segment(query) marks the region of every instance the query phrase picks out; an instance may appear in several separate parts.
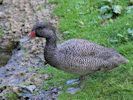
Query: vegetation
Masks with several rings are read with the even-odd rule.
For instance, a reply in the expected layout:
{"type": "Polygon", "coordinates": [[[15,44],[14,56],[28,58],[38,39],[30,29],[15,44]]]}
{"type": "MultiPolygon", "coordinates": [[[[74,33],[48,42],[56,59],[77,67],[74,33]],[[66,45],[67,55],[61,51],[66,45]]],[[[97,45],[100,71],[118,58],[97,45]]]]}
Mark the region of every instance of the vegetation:
{"type": "MultiPolygon", "coordinates": [[[[88,76],[88,78],[85,83],[86,83],[85,88],[82,90],[73,95],[65,92],[67,87],[68,87],[65,82],[70,79],[72,79],[78,77],[78,76],[63,72],[54,68],[50,67],[46,70],[39,70],[39,72],[44,73],[48,73],[53,76],[52,77],[52,78],[46,81],[47,86],[43,88],[47,89],[49,85],[54,87],[58,86],[62,86],[64,91],[59,97],[59,100],[132,100],[133,92],[133,67],[132,69],[133,63],[133,44],[133,17],[133,13],[127,13],[127,9],[129,2],[128,0],[113,0],[111,4],[114,5],[119,5],[119,7],[122,7],[122,11],[123,12],[118,15],[113,13],[113,17],[101,18],[100,8],[103,6],[107,5],[104,1],[98,0],[49,0],[50,3],[52,3],[56,4],[56,7],[53,14],[54,14],[59,17],[59,26],[58,26],[60,31],[63,35],[64,39],[79,38],[86,39],[90,41],[92,41],[105,46],[114,48],[122,54],[129,59],[130,63],[126,64],[128,65],[123,65],[108,72],[98,72],[92,75],[88,76]]],[[[108,1],[112,1],[110,0],[105,0],[108,1]]],[[[109,6],[112,7],[114,6],[109,6]]]]}
{"type": "Polygon", "coordinates": [[[0,27],[0,37],[3,35],[3,31],[0,27]]]}
{"type": "Polygon", "coordinates": [[[15,93],[9,93],[4,96],[8,99],[6,100],[17,100],[18,97],[17,96],[15,93]]]}

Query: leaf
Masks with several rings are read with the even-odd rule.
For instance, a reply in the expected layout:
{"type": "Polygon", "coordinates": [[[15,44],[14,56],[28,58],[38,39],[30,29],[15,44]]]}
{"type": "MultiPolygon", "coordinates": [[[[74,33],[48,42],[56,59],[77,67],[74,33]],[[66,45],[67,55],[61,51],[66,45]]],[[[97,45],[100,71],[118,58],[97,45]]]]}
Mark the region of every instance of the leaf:
{"type": "Polygon", "coordinates": [[[109,39],[110,43],[118,43],[119,42],[118,39],[110,39],[110,41],[109,39]]]}
{"type": "Polygon", "coordinates": [[[112,13],[108,13],[110,14],[101,15],[102,19],[109,19],[114,15],[112,13]]]}
{"type": "Polygon", "coordinates": [[[105,5],[106,6],[102,6],[100,9],[100,13],[103,14],[110,12],[111,8],[109,6],[105,5]]]}
{"type": "Polygon", "coordinates": [[[132,6],[133,4],[133,0],[129,0],[129,2],[132,6]]]}
{"type": "Polygon", "coordinates": [[[124,36],[125,35],[119,34],[117,34],[117,36],[123,38],[124,36]]]}
{"type": "Polygon", "coordinates": [[[128,28],[127,32],[128,30],[128,35],[131,40],[133,40],[133,29],[129,28],[128,28]]]}
{"type": "Polygon", "coordinates": [[[128,14],[131,13],[133,13],[133,6],[128,6],[126,9],[128,14]]]}
{"type": "Polygon", "coordinates": [[[112,0],[104,0],[102,1],[106,4],[112,4],[112,0]]]}
{"type": "Polygon", "coordinates": [[[113,12],[117,14],[121,14],[122,12],[122,6],[118,5],[115,5],[111,8],[113,8],[113,12]]]}
{"type": "Polygon", "coordinates": [[[63,34],[69,34],[71,32],[68,31],[64,31],[63,34]]]}
{"type": "Polygon", "coordinates": [[[128,31],[127,29],[128,33],[132,33],[133,35],[133,29],[129,28],[128,27],[128,31]]]}

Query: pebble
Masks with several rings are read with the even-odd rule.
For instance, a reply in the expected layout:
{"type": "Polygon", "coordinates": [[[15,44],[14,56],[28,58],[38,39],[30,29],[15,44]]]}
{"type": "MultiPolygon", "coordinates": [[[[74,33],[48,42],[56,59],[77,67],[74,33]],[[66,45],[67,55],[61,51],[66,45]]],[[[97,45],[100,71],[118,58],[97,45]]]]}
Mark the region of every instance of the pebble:
{"type": "Polygon", "coordinates": [[[26,88],[32,92],[32,94],[37,87],[34,85],[30,85],[25,87],[26,88]]]}
{"type": "Polygon", "coordinates": [[[2,19],[6,17],[5,13],[4,12],[0,12],[0,19],[2,19]]]}

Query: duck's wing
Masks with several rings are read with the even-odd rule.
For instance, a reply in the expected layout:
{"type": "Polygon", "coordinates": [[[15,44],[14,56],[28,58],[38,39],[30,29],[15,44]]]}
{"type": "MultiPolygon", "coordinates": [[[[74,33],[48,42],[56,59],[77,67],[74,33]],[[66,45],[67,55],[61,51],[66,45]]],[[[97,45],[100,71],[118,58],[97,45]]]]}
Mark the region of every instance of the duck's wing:
{"type": "Polygon", "coordinates": [[[96,71],[103,69],[107,67],[109,67],[109,62],[106,61],[102,59],[98,58],[90,57],[86,56],[82,57],[84,56],[80,57],[82,56],[67,55],[61,56],[63,54],[57,54],[60,55],[57,59],[58,59],[58,68],[68,72],[74,73],[78,74],[83,75],[95,72],[96,71]]]}
{"type": "Polygon", "coordinates": [[[95,57],[93,56],[97,57],[100,56],[98,57],[102,56],[100,57],[104,56],[105,51],[109,58],[111,55],[108,53],[112,50],[109,49],[94,43],[90,42],[86,40],[78,39],[72,39],[70,40],[69,40],[65,42],[58,46],[58,51],[65,54],[75,55],[82,56],[90,56],[95,57]],[[99,55],[100,54],[102,55],[99,55]]]}

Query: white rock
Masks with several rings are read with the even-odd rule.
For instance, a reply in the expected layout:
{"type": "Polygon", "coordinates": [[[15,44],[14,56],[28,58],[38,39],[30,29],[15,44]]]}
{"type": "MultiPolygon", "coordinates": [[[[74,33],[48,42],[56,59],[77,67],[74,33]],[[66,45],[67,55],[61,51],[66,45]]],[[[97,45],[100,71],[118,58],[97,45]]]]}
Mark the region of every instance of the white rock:
{"type": "Polygon", "coordinates": [[[25,87],[32,92],[36,89],[36,86],[34,85],[30,85],[25,87]]]}

